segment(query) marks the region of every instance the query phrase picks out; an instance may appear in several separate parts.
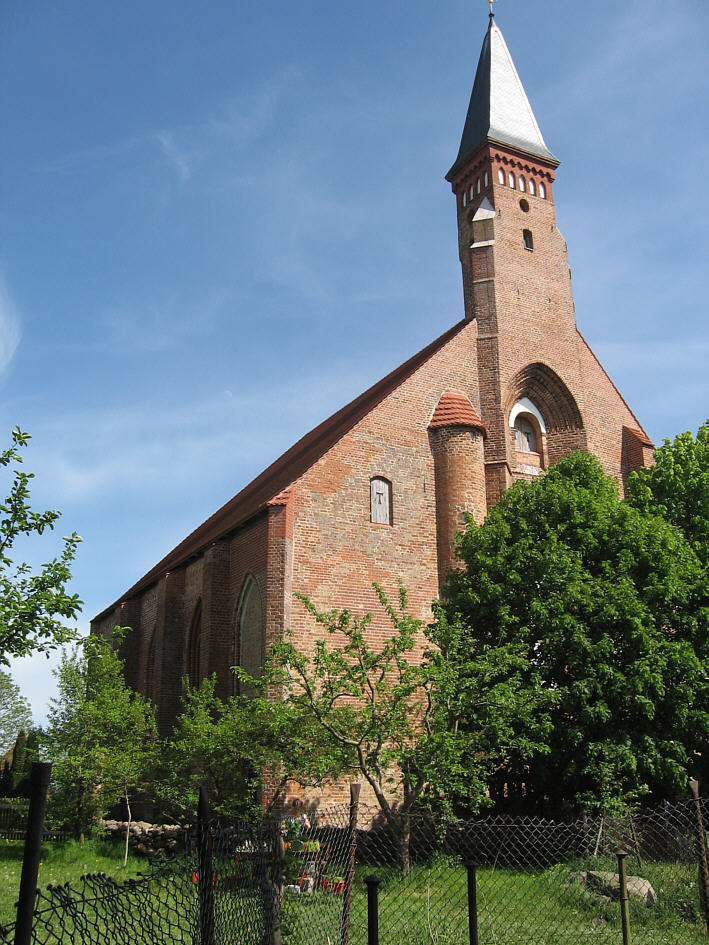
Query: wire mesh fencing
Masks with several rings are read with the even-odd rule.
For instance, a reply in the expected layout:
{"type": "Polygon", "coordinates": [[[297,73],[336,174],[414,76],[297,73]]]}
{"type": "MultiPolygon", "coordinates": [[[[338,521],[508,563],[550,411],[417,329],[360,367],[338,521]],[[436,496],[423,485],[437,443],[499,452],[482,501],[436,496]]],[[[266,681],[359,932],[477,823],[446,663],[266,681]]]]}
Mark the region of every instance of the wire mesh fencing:
{"type": "MultiPolygon", "coordinates": [[[[342,942],[349,900],[345,895],[347,867],[355,836],[349,828],[350,811],[347,806],[329,809],[320,815],[270,818],[259,826],[241,823],[227,827],[214,820],[184,831],[183,849],[169,858],[152,862],[138,878],[120,882],[103,874],[83,876],[78,883],[54,886],[36,892],[31,940],[38,945],[149,945],[156,943],[194,945],[219,945],[237,942],[241,945],[274,945],[279,942],[307,942],[315,945],[342,942]]],[[[0,944],[14,942],[14,928],[0,929],[0,944]]]]}
{"type": "MultiPolygon", "coordinates": [[[[624,892],[617,850],[622,849],[627,882],[627,915],[634,945],[690,945],[708,941],[701,896],[707,880],[700,867],[705,841],[692,802],[679,802],[620,819],[588,818],[571,823],[502,817],[457,821],[420,815],[386,820],[378,808],[359,806],[359,826],[354,830],[352,809],[345,806],[271,819],[259,825],[206,823],[185,831],[183,849],[171,858],[154,862],[135,880],[119,882],[102,875],[88,876],[72,886],[51,887],[37,894],[31,942],[82,945],[165,943],[200,945],[363,945],[368,939],[368,884],[378,892],[378,932],[381,945],[456,945],[476,941],[483,945],[623,943],[622,910],[624,892]]],[[[0,934],[0,943],[13,942],[12,929],[0,934]]]]}
{"type": "MultiPolygon", "coordinates": [[[[705,839],[699,832],[693,802],[680,802],[621,819],[587,818],[569,824],[532,818],[495,817],[463,822],[411,817],[408,824],[376,827],[358,838],[358,876],[374,873],[382,880],[379,886],[379,935],[384,945],[409,945],[414,942],[432,945],[462,945],[473,938],[468,910],[469,891],[475,897],[473,923],[480,943],[518,945],[538,942],[547,945],[575,945],[582,942],[623,943],[622,896],[618,851],[622,850],[627,882],[627,918],[634,945],[690,945],[708,941],[701,896],[707,879],[700,874],[700,855],[705,839]],[[408,832],[408,869],[401,869],[401,830],[408,832]]],[[[352,942],[366,942],[366,925],[353,903],[352,942]]]]}

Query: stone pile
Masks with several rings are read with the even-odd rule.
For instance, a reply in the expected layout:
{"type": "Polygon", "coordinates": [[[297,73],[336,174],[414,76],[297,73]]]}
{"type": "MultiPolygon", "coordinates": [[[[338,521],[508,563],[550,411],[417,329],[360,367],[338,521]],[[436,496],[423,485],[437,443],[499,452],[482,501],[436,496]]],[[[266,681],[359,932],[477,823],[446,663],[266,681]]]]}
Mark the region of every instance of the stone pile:
{"type": "MultiPolygon", "coordinates": [[[[136,853],[152,857],[163,857],[178,850],[182,843],[184,828],[179,825],[157,825],[142,821],[135,821],[130,823],[129,832],[129,846],[136,853]]],[[[99,824],[111,840],[124,842],[126,831],[126,822],[111,820],[103,820],[99,824]]]]}

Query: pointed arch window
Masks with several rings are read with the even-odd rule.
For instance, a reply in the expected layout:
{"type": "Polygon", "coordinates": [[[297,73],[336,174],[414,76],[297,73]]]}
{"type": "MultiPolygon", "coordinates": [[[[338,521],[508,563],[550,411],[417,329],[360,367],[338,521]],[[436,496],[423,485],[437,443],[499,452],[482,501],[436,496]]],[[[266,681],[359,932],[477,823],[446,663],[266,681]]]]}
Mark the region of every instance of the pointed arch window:
{"type": "Polygon", "coordinates": [[[372,523],[391,525],[393,524],[392,491],[392,485],[390,481],[383,477],[376,476],[370,480],[370,519],[372,523]]]}
{"type": "MultiPolygon", "coordinates": [[[[244,580],[237,608],[235,633],[236,637],[235,646],[236,663],[254,678],[260,677],[265,660],[265,625],[262,596],[257,580],[252,574],[248,574],[244,580]]],[[[242,686],[242,692],[247,695],[254,695],[250,689],[242,686]]]]}
{"type": "Polygon", "coordinates": [[[189,631],[186,658],[186,673],[192,686],[198,686],[200,681],[201,646],[202,612],[201,600],[199,600],[195,608],[189,631]]]}
{"type": "Polygon", "coordinates": [[[515,189],[516,185],[515,176],[513,172],[509,172],[508,182],[510,188],[515,189]]]}
{"type": "Polygon", "coordinates": [[[500,183],[504,185],[505,183],[505,173],[503,169],[499,167],[498,172],[498,179],[500,183]]]}
{"type": "Polygon", "coordinates": [[[529,191],[530,195],[535,196],[536,192],[536,188],[535,183],[533,179],[529,179],[529,191]]]}
{"type": "Polygon", "coordinates": [[[157,636],[157,627],[154,627],[152,632],[148,649],[146,664],[145,685],[145,696],[149,699],[154,700],[155,678],[156,650],[157,636]]]}
{"type": "Polygon", "coordinates": [[[489,184],[489,175],[487,169],[484,173],[483,180],[483,185],[486,189],[487,188],[489,184]]]}
{"type": "Polygon", "coordinates": [[[519,189],[521,192],[525,192],[526,188],[526,182],[524,176],[520,176],[518,181],[519,189]]]}
{"type": "Polygon", "coordinates": [[[542,199],[546,199],[546,190],[545,186],[541,181],[539,184],[539,195],[542,199]]]}

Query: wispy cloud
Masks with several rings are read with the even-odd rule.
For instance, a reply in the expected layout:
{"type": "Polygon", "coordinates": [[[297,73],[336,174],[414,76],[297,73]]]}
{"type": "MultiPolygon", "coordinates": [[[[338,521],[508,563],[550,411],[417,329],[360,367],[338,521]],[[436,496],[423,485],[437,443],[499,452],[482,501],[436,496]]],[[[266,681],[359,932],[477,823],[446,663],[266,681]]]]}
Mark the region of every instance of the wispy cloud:
{"type": "Polygon", "coordinates": [[[21,336],[21,322],[19,313],[2,274],[0,274],[0,376],[2,375],[11,361],[19,344],[21,336]]]}
{"type": "Polygon", "coordinates": [[[178,146],[172,133],[168,131],[160,131],[156,133],[156,138],[164,155],[176,171],[181,181],[186,182],[192,175],[192,171],[193,163],[196,157],[195,153],[189,152],[178,146]]]}
{"type": "Polygon", "coordinates": [[[81,346],[84,350],[109,349],[114,353],[136,352],[155,353],[181,347],[188,341],[213,330],[227,310],[236,304],[232,290],[216,288],[203,295],[186,299],[173,290],[166,289],[153,299],[137,298],[133,300],[122,300],[106,306],[97,312],[95,320],[100,333],[94,341],[82,341],[81,346]]]}

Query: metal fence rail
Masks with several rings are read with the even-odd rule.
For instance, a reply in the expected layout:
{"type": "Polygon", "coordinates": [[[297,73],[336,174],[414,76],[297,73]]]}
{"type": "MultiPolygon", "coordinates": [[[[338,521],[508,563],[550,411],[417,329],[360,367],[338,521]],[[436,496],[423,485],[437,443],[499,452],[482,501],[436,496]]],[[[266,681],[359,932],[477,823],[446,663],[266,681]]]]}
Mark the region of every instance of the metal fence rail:
{"type": "MultiPolygon", "coordinates": [[[[78,885],[49,888],[37,894],[31,941],[40,945],[184,943],[207,945],[363,945],[368,939],[367,876],[378,894],[378,934],[381,945],[463,945],[476,940],[483,945],[573,945],[584,942],[621,945],[623,902],[634,945],[692,945],[708,941],[702,905],[700,863],[705,834],[698,829],[696,807],[688,800],[618,819],[588,818],[571,823],[499,817],[462,822],[417,816],[393,829],[376,808],[359,805],[359,829],[355,829],[351,807],[330,808],[253,825],[224,826],[203,819],[198,828],[185,831],[184,849],[176,856],[153,864],[135,880],[120,883],[103,876],[84,877],[78,885]],[[618,848],[627,874],[627,901],[619,874],[618,848]],[[402,863],[402,833],[407,832],[408,862],[402,863]],[[472,883],[476,909],[474,916],[468,911],[472,883]]],[[[0,942],[12,943],[12,930],[4,930],[0,942]]]]}

